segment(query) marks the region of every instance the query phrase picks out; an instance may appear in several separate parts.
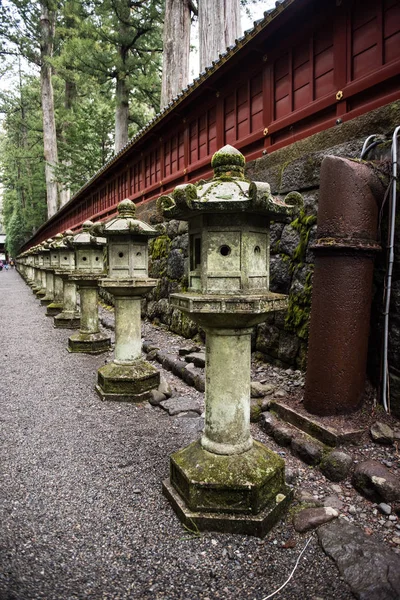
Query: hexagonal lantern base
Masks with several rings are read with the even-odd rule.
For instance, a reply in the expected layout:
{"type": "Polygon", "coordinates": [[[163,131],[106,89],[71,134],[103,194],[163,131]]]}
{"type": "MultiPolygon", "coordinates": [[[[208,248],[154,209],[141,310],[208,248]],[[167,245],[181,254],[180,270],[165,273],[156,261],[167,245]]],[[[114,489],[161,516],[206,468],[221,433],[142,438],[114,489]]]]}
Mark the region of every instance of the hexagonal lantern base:
{"type": "Polygon", "coordinates": [[[63,311],[55,316],[54,321],[54,327],[58,328],[69,329],[79,329],[80,325],[80,315],[78,311],[73,312],[69,312],[63,311]]]}
{"type": "Polygon", "coordinates": [[[134,402],[138,402],[149,399],[150,391],[158,387],[160,379],[160,374],[158,370],[144,360],[140,359],[129,365],[121,365],[114,362],[103,366],[98,371],[98,382],[95,389],[102,400],[112,400],[134,402]]]}
{"type": "Polygon", "coordinates": [[[181,521],[190,529],[208,530],[252,535],[263,537],[276,523],[287,509],[292,498],[292,490],[285,484],[284,471],[285,467],[283,459],[260,443],[255,441],[251,450],[237,455],[221,455],[213,454],[203,449],[199,440],[172,455],[170,479],[163,482],[163,490],[181,521]]]}
{"type": "Polygon", "coordinates": [[[53,302],[47,306],[46,315],[46,316],[50,316],[53,317],[58,314],[62,312],[63,308],[63,303],[53,302]]]}
{"type": "Polygon", "coordinates": [[[111,342],[111,337],[100,332],[96,333],[85,333],[79,332],[69,337],[68,342],[68,351],[74,353],[78,353],[99,354],[109,350],[111,342]]]}
{"type": "Polygon", "coordinates": [[[47,306],[53,302],[53,298],[47,298],[45,295],[44,297],[40,299],[40,304],[43,306],[47,306]]]}

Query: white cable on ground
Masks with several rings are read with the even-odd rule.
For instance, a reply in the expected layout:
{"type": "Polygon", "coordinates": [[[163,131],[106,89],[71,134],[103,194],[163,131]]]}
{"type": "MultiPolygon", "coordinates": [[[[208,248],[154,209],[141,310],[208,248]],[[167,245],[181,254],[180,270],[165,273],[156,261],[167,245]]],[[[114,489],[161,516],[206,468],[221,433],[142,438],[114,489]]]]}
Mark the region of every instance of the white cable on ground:
{"type": "Polygon", "coordinates": [[[308,540],[297,559],[297,560],[293,569],[290,575],[283,585],[281,585],[278,589],[262,599],[263,600],[267,600],[272,597],[278,593],[288,584],[292,577],[298,565],[301,558],[312,538],[312,535],[308,540]]]}

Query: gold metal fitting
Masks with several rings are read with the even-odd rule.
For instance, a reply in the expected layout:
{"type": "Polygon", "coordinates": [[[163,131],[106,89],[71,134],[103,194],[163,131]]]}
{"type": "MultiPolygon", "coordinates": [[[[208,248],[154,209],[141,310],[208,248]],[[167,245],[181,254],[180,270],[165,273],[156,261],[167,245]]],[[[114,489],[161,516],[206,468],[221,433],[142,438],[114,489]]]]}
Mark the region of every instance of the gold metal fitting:
{"type": "Polygon", "coordinates": [[[183,172],[185,176],[187,174],[187,170],[185,167],[183,172]]]}
{"type": "Polygon", "coordinates": [[[343,91],[339,90],[336,94],[336,100],[339,101],[343,98],[343,91]]]}
{"type": "Polygon", "coordinates": [[[269,134],[269,129],[267,128],[266,127],[263,131],[263,135],[266,136],[269,134]]]}

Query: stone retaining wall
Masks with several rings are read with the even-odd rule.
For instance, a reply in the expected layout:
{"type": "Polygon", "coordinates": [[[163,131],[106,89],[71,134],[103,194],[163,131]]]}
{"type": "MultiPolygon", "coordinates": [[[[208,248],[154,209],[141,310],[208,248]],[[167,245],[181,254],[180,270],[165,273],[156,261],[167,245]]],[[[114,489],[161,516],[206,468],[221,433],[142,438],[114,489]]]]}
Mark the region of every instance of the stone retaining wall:
{"type": "MultiPolygon", "coordinates": [[[[296,219],[290,223],[276,223],[271,226],[271,291],[289,294],[289,308],[286,314],[271,315],[269,319],[258,327],[253,340],[253,349],[258,352],[261,359],[284,366],[306,369],[307,345],[313,270],[313,255],[308,246],[316,238],[316,220],[318,207],[319,175],[322,160],[327,154],[353,158],[359,158],[364,141],[369,134],[380,134],[391,138],[394,129],[400,122],[400,102],[396,102],[301,141],[295,142],[287,147],[249,163],[245,172],[250,180],[269,182],[274,195],[284,195],[292,191],[299,191],[304,197],[304,208],[296,219]]],[[[143,308],[149,319],[166,324],[173,331],[187,337],[193,337],[200,333],[197,326],[179,311],[172,309],[168,301],[169,293],[185,290],[187,283],[188,243],[187,224],[175,221],[164,223],[157,213],[154,201],[138,207],[138,217],[151,223],[160,231],[160,237],[150,242],[151,267],[150,275],[159,279],[157,286],[147,299],[143,308]]],[[[396,250],[396,261],[394,271],[389,360],[390,366],[392,406],[400,415],[400,295],[400,239],[397,235],[396,250]]],[[[370,374],[373,380],[378,381],[381,326],[380,311],[384,262],[381,257],[377,262],[375,284],[375,291],[371,325],[370,374]]],[[[382,241],[387,238],[382,230],[382,241]]]]}

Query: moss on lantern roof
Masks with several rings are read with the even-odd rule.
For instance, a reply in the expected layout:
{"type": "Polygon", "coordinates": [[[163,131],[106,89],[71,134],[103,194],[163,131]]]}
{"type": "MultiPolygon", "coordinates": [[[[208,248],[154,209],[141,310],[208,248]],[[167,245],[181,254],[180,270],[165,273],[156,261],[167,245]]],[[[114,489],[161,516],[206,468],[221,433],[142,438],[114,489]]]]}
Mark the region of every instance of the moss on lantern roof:
{"type": "Polygon", "coordinates": [[[200,181],[196,184],[186,184],[177,186],[171,195],[160,197],[157,202],[157,208],[165,218],[186,220],[200,213],[222,213],[229,212],[233,213],[242,212],[269,216],[275,221],[284,220],[298,210],[302,202],[301,196],[288,195],[284,201],[272,196],[269,184],[264,182],[250,182],[245,179],[244,172],[245,158],[241,152],[228,144],[215,153],[211,161],[214,171],[214,176],[209,182],[200,181]]]}
{"type": "Polygon", "coordinates": [[[136,208],[134,203],[129,199],[125,199],[119,203],[117,208],[118,212],[118,216],[110,218],[110,219],[104,222],[95,224],[92,230],[96,234],[105,236],[122,235],[137,235],[147,237],[154,237],[158,236],[158,232],[148,224],[135,218],[136,208]]]}
{"type": "Polygon", "coordinates": [[[88,220],[82,224],[82,231],[76,234],[71,236],[68,241],[68,245],[72,245],[74,247],[91,246],[95,247],[99,246],[103,246],[107,243],[105,238],[93,236],[93,229],[94,225],[92,221],[88,220]]]}

